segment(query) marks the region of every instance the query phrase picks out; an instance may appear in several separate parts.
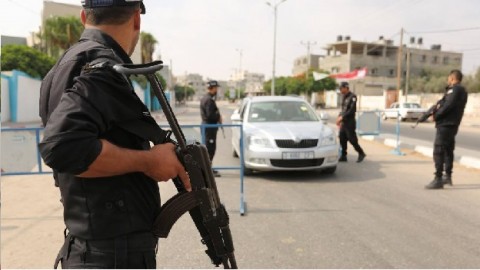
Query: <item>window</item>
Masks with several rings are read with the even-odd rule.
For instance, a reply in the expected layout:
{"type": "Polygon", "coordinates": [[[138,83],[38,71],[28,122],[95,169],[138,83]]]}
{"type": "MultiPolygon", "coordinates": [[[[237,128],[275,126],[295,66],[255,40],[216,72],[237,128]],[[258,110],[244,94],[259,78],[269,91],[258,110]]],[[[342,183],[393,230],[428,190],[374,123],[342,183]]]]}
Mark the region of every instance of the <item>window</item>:
{"type": "Polygon", "coordinates": [[[446,55],[443,59],[443,64],[448,65],[449,63],[449,57],[447,56],[446,55]]]}
{"type": "Polygon", "coordinates": [[[427,55],[421,55],[421,60],[420,61],[422,62],[426,62],[427,57],[425,56],[427,55]]]}
{"type": "Polygon", "coordinates": [[[395,72],[394,73],[394,69],[390,69],[389,71],[389,75],[392,76],[394,76],[395,72]]]}
{"type": "Polygon", "coordinates": [[[433,63],[435,64],[438,63],[438,56],[434,56],[432,62],[433,63]]]}
{"type": "Polygon", "coordinates": [[[376,68],[374,68],[370,70],[372,76],[373,75],[377,75],[378,73],[378,69],[376,68]]]}

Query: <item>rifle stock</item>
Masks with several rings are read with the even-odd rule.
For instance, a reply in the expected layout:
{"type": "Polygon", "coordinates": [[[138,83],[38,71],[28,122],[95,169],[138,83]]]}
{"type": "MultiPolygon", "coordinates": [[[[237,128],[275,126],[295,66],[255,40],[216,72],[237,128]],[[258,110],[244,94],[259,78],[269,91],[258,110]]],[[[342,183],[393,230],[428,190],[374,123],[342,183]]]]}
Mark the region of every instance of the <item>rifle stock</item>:
{"type": "Polygon", "coordinates": [[[185,137],[167,100],[162,86],[154,73],[163,67],[161,60],[144,65],[116,65],[112,68],[123,75],[140,74],[145,75],[149,81],[155,94],[159,100],[176,140],[171,142],[177,146],[176,151],[179,159],[188,173],[191,180],[192,191],[187,193],[181,181],[177,178],[172,180],[179,192],[163,205],[154,223],[153,231],[156,236],[166,238],[174,224],[182,215],[188,211],[194,222],[202,238],[201,242],[207,246],[206,252],[215,266],[223,265],[225,269],[238,268],[235,260],[233,241],[229,225],[229,216],[224,206],[221,202],[206,147],[198,143],[186,144],[185,137]]]}

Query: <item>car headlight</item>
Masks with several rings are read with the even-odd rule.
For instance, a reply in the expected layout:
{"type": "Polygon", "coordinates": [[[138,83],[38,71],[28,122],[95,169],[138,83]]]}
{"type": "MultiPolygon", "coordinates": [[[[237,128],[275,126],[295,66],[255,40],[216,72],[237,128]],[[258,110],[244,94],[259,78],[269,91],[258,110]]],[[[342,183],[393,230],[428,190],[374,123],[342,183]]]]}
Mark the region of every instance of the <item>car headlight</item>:
{"type": "Polygon", "coordinates": [[[254,147],[272,148],[273,147],[270,141],[267,137],[256,135],[252,135],[248,136],[248,142],[249,146],[254,147]]]}
{"type": "Polygon", "coordinates": [[[320,146],[326,146],[335,145],[336,143],[336,136],[334,134],[330,134],[330,135],[325,136],[321,139],[320,144],[320,146]]]}

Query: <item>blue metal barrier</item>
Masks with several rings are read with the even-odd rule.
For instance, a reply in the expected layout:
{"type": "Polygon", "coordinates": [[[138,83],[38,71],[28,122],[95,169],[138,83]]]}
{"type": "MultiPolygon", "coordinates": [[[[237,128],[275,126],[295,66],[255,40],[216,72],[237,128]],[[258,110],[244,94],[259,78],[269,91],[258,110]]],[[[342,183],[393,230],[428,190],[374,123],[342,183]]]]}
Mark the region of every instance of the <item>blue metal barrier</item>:
{"type": "MultiPolygon", "coordinates": [[[[30,142],[30,148],[24,150],[30,150],[27,152],[35,152],[35,156],[36,164],[25,164],[25,166],[29,166],[29,169],[13,171],[4,170],[4,162],[2,162],[2,168],[1,175],[7,176],[12,175],[24,175],[47,174],[51,174],[52,172],[50,168],[46,169],[42,161],[38,147],[37,147],[41,140],[41,133],[43,132],[43,128],[40,127],[36,128],[1,128],[2,138],[2,160],[7,157],[4,143],[12,143],[7,141],[9,136],[4,136],[4,134],[11,132],[33,132],[34,134],[34,143],[30,142]]],[[[240,214],[245,215],[244,177],[244,151],[243,147],[244,143],[243,134],[243,125],[239,124],[209,124],[207,125],[181,125],[181,129],[190,128],[201,128],[202,143],[205,144],[205,128],[220,128],[227,127],[240,129],[240,151],[239,155],[240,159],[240,166],[235,166],[213,167],[213,169],[220,170],[240,170],[240,214]]],[[[27,140],[26,135],[13,135],[11,141],[20,143],[24,145],[27,140]]],[[[159,125],[163,128],[171,128],[167,125],[159,125]]],[[[13,164],[16,161],[12,161],[13,164]]]]}

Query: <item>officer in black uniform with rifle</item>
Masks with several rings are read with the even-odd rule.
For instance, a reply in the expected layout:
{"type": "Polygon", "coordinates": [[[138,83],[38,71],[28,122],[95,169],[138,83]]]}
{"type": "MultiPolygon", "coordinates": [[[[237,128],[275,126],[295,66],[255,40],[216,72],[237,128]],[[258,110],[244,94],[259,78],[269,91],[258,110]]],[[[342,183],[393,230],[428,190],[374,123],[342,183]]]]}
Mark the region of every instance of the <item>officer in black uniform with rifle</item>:
{"type": "Polygon", "coordinates": [[[468,98],[468,94],[465,88],[460,84],[463,76],[460,70],[452,70],[448,77],[448,85],[446,88],[444,96],[434,105],[419,119],[414,127],[419,123],[425,121],[432,115],[436,125],[436,134],[434,144],[433,158],[435,165],[435,176],[432,182],[425,187],[427,189],[442,189],[445,184],[452,185],[452,174],[454,157],[455,141],[455,137],[458,132],[459,126],[463,117],[464,111],[468,98]]]}
{"type": "MultiPolygon", "coordinates": [[[[164,228],[171,228],[168,223],[175,219],[166,207],[160,207],[160,196],[158,182],[173,179],[182,196],[175,196],[181,199],[190,194],[190,204],[182,204],[193,208],[198,202],[215,212],[216,218],[222,218],[221,226],[214,220],[202,221],[209,212],[205,211],[195,215],[195,221],[208,248],[207,253],[217,265],[231,259],[231,267],[236,267],[233,255],[233,245],[229,237],[228,218],[219,201],[196,195],[204,193],[193,192],[191,182],[183,164],[191,165],[183,159],[179,160],[178,147],[169,137],[170,133],[162,130],[151,116],[148,109],[136,95],[128,76],[114,71],[112,66],[120,64],[132,64],[129,56],[133,53],[139,37],[141,21],[140,16],[146,12],[142,0],[82,0],[81,20],[85,27],[81,40],[66,51],[42,82],[40,98],[40,115],[45,128],[43,141],[39,144],[39,150],[46,164],[53,168],[53,175],[56,185],[60,190],[64,210],[65,240],[55,262],[55,268],[61,263],[62,268],[156,268],[156,253],[158,237],[167,237],[164,228]],[[221,251],[223,242],[229,246],[221,251]],[[225,232],[219,238],[217,231],[225,232]]],[[[198,178],[196,182],[208,183],[209,194],[215,194],[215,184],[198,177],[198,171],[192,170],[198,178]]],[[[196,163],[205,164],[197,157],[196,163]]]]}

